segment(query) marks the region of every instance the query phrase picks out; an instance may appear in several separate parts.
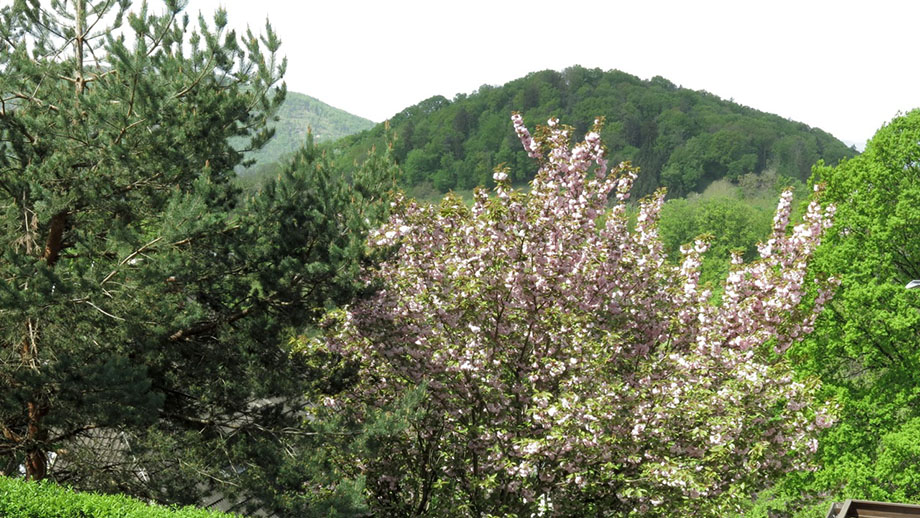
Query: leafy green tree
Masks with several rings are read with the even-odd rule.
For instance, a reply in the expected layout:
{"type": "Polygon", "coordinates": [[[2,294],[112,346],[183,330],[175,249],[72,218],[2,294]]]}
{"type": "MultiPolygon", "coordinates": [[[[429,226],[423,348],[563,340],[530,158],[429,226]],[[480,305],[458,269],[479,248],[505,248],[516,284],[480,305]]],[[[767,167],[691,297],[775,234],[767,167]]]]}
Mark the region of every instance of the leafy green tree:
{"type": "Polygon", "coordinates": [[[379,194],[394,171],[378,159],[355,171],[337,171],[309,144],[277,180],[251,196],[243,196],[231,180],[244,155],[234,143],[258,149],[272,134],[266,126],[286,93],[276,86],[286,66],[277,56],[279,42],[268,24],[262,37],[228,31],[226,11],[193,23],[182,12],[184,1],[166,0],[163,14],[154,14],[144,5],[132,12],[127,0],[19,1],[0,10],[0,316],[0,473],[16,474],[22,466],[28,479],[52,478],[85,489],[125,493],[170,503],[194,503],[215,492],[256,505],[282,506],[271,493],[274,461],[297,444],[306,388],[326,374],[290,357],[285,338],[329,307],[347,301],[366,288],[354,278],[364,256],[364,234],[385,207],[379,194]]]}
{"type": "Polygon", "coordinates": [[[740,200],[729,198],[717,198],[704,200],[698,198],[693,200],[675,199],[669,200],[662,209],[659,231],[665,249],[672,261],[680,261],[680,248],[702,235],[709,235],[710,248],[701,266],[701,282],[715,285],[729,273],[732,250],[741,250],[744,260],[753,260],[757,253],[756,245],[769,236],[771,225],[771,214],[767,211],[740,200]]]}
{"type": "MultiPolygon", "coordinates": [[[[813,181],[827,184],[825,196],[838,204],[837,221],[817,253],[813,270],[840,278],[840,289],[816,324],[814,336],[793,350],[802,372],[819,375],[828,393],[835,396],[841,407],[839,424],[823,433],[819,453],[824,467],[816,473],[796,475],[777,488],[773,498],[787,498],[794,506],[803,494],[823,496],[828,499],[852,498],[920,502],[917,466],[920,459],[916,446],[920,441],[920,309],[920,292],[904,289],[907,282],[920,276],[920,111],[915,110],[891,121],[870,140],[864,153],[835,167],[817,166],[813,181]]],[[[811,508],[811,516],[823,515],[824,502],[811,508]]]]}

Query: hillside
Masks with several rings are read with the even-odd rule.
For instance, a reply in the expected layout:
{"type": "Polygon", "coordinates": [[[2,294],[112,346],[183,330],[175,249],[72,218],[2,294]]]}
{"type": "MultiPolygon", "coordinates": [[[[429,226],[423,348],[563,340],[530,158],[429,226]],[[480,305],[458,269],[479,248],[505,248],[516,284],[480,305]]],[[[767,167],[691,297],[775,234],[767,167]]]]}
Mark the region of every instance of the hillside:
{"type": "Polygon", "coordinates": [[[299,93],[288,91],[286,98],[277,115],[279,120],[274,125],[276,133],[274,138],[262,149],[246,156],[257,160],[252,169],[278,161],[282,156],[292,153],[301,147],[305,141],[308,129],[312,129],[313,135],[317,142],[328,142],[374,127],[373,122],[340,109],[330,106],[315,98],[299,93]]]}
{"type": "MultiPolygon", "coordinates": [[[[391,133],[396,139],[394,152],[404,171],[404,184],[419,194],[490,185],[493,169],[502,164],[509,166],[514,182],[528,181],[536,168],[521,148],[509,122],[512,111],[521,112],[531,129],[553,116],[574,127],[577,138],[584,134],[598,115],[607,121],[602,136],[614,161],[630,160],[642,170],[634,191],[644,195],[664,184],[674,196],[702,190],[712,181],[770,170],[780,176],[806,180],[813,164],[821,158],[830,165],[857,152],[825,131],[721,99],[710,93],[682,88],[659,76],[647,81],[617,70],[605,71],[575,66],[559,72],[549,70],[533,73],[498,87],[484,85],[471,95],[459,95],[452,101],[438,95],[404,110],[390,119],[391,133]]],[[[336,144],[338,156],[349,163],[385,141],[383,123],[370,130],[345,138],[336,144]]]]}

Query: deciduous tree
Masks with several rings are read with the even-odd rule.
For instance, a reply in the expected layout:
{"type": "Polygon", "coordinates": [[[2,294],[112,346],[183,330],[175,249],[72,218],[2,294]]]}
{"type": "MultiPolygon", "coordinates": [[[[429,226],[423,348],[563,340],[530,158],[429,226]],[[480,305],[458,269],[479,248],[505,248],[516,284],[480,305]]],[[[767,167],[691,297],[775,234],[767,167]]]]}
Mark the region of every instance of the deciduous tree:
{"type": "MultiPolygon", "coordinates": [[[[920,337],[920,292],[904,289],[909,280],[920,278],[920,111],[915,110],[894,119],[877,131],[862,154],[835,167],[817,165],[813,179],[827,185],[826,198],[839,206],[836,223],[817,252],[813,270],[839,277],[840,289],[816,324],[815,334],[792,350],[803,373],[820,376],[828,394],[834,395],[841,404],[839,424],[823,434],[820,455],[823,468],[809,477],[792,476],[774,496],[794,502],[803,495],[911,502],[920,502],[917,446],[920,442],[920,337]]],[[[823,504],[813,514],[827,510],[823,504]]]]}
{"type": "Polygon", "coordinates": [[[372,273],[383,285],[376,297],[335,314],[327,339],[311,341],[311,346],[341,354],[344,362],[360,369],[354,388],[324,401],[331,412],[361,416],[399,408],[403,397],[422,388],[426,396],[405,416],[406,427],[387,438],[389,455],[355,459],[380,514],[406,516],[666,515],[723,516],[746,493],[784,470],[807,468],[817,430],[832,421],[827,409],[813,401],[816,381],[796,378],[781,353],[807,333],[834,285],[830,280],[808,278],[805,270],[834,210],[812,202],[802,223],[788,231],[791,193],[782,194],[770,238],[760,246],[761,259],[744,265],[736,255],[719,305],[710,304],[710,294],[698,287],[699,264],[707,245],[703,240],[684,247],[681,266],[668,264],[656,229],[663,191],[641,202],[637,223],[631,231],[625,205],[635,173],[627,164],[608,169],[597,126],[574,148],[568,143],[573,130],[552,119],[532,137],[516,114],[513,125],[527,152],[542,164],[528,193],[511,189],[507,172],[496,172],[494,195],[478,189],[472,208],[449,196],[437,207],[402,201],[391,221],[370,238],[373,246],[399,250],[372,273]]]}

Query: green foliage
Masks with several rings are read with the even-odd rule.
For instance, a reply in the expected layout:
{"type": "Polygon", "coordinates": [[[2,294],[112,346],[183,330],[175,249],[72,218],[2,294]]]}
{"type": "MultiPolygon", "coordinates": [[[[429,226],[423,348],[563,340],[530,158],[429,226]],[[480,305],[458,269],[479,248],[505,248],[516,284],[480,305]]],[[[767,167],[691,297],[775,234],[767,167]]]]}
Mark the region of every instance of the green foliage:
{"type": "Polygon", "coordinates": [[[396,253],[367,273],[383,284],[376,296],[332,313],[325,333],[303,341],[301,348],[318,357],[341,357],[357,374],[346,389],[323,400],[322,413],[334,410],[359,422],[381,421],[382,434],[349,464],[365,478],[371,506],[380,516],[663,516],[668,515],[723,516],[751,491],[787,469],[805,469],[817,443],[811,435],[829,423],[823,406],[812,402],[815,380],[792,381],[790,365],[778,354],[810,327],[831,290],[825,284],[816,296],[803,298],[806,264],[833,212],[811,203],[803,223],[785,233],[793,194],[783,192],[771,238],[772,253],[748,265],[736,264],[725,281],[722,304],[713,305],[697,283],[703,245],[685,251],[680,269],[666,263],[657,226],[664,193],[642,201],[631,232],[626,201],[635,172],[624,165],[608,172],[597,130],[570,149],[568,128],[553,121],[532,138],[517,113],[512,118],[524,148],[544,159],[528,193],[512,189],[506,172],[496,172],[494,196],[479,188],[471,208],[450,194],[437,207],[398,200],[389,223],[372,234],[371,245],[396,253]],[[417,393],[420,385],[427,388],[415,406],[399,404],[417,393]]]}
{"type": "Polygon", "coordinates": [[[0,516],[7,518],[225,518],[231,518],[231,515],[189,507],[179,508],[170,508],[146,504],[140,501],[117,495],[103,495],[88,493],[80,493],[61,487],[49,482],[28,482],[4,477],[0,477],[0,516]]]}
{"type": "Polygon", "coordinates": [[[730,268],[730,253],[734,250],[740,250],[745,261],[753,260],[757,255],[756,245],[768,237],[772,224],[772,216],[778,196],[783,189],[792,188],[795,193],[793,219],[799,219],[804,206],[801,202],[807,199],[807,190],[802,183],[794,179],[778,176],[773,169],[760,174],[748,173],[740,177],[733,183],[724,179],[713,182],[700,195],[692,193],[685,198],[674,198],[667,201],[662,209],[659,232],[670,261],[676,264],[680,259],[680,246],[693,243],[698,237],[703,236],[710,242],[710,247],[702,262],[700,283],[708,283],[717,291],[721,280],[726,276],[730,268]]]}
{"type": "Polygon", "coordinates": [[[22,0],[0,12],[0,228],[0,473],[15,474],[23,464],[28,478],[52,478],[80,489],[127,494],[158,502],[193,503],[216,493],[247,503],[239,508],[285,509],[279,488],[294,481],[285,475],[287,451],[301,451],[305,436],[301,430],[308,386],[325,383],[326,374],[291,356],[286,340],[297,331],[312,326],[316,315],[361,295],[369,288],[355,276],[369,259],[364,246],[366,233],[383,219],[389,204],[384,193],[396,176],[387,151],[356,167],[336,168],[309,142],[260,192],[245,196],[232,181],[243,158],[234,141],[259,149],[273,133],[266,128],[286,91],[277,85],[285,64],[275,56],[279,44],[269,25],[261,38],[225,30],[226,12],[191,25],[178,2],[168,0],[164,14],[152,14],[145,6],[126,16],[127,3],[77,1],[43,6],[22,0]],[[57,453],[55,463],[48,464],[48,451],[57,453]]]}
{"type": "MultiPolygon", "coordinates": [[[[574,123],[576,137],[583,135],[597,117],[606,117],[607,124],[601,135],[614,162],[629,160],[641,169],[636,188],[638,197],[651,193],[659,186],[667,186],[671,195],[683,196],[692,191],[701,192],[710,182],[723,178],[734,180],[745,174],[774,170],[781,176],[806,180],[814,163],[821,158],[831,164],[856,152],[821,130],[723,100],[711,94],[680,88],[660,77],[645,81],[617,70],[605,71],[573,67],[560,72],[540,71],[498,87],[484,85],[471,95],[459,95],[452,101],[437,95],[397,114],[389,121],[396,136],[395,156],[404,169],[403,184],[413,190],[435,188],[440,192],[492,185],[491,172],[499,166],[509,166],[512,181],[519,185],[531,179],[533,165],[504,121],[512,111],[520,112],[529,120],[547,120],[551,115],[574,123]]],[[[383,124],[371,130],[344,139],[337,144],[347,163],[362,155],[373,145],[382,143],[383,124]]]]}
{"type": "Polygon", "coordinates": [[[920,432],[920,292],[903,288],[908,281],[920,276],[920,142],[920,110],[896,118],[877,132],[863,154],[834,167],[816,166],[813,181],[826,183],[826,199],[838,204],[836,222],[818,251],[813,270],[841,278],[840,290],[818,322],[813,337],[793,350],[801,373],[820,376],[828,394],[834,396],[841,406],[839,423],[823,434],[819,453],[824,468],[813,474],[784,480],[781,485],[786,494],[816,495],[830,499],[855,498],[920,503],[917,466],[920,432]]]}
{"type": "Polygon", "coordinates": [[[711,246],[703,260],[701,268],[700,283],[716,286],[726,277],[730,268],[731,252],[736,249],[743,250],[744,261],[750,261],[757,257],[756,244],[768,238],[772,225],[772,212],[737,199],[722,197],[707,199],[698,197],[690,199],[674,199],[667,201],[662,210],[659,232],[669,258],[675,265],[681,261],[680,246],[692,243],[698,236],[706,236],[711,246]]]}
{"type": "MultiPolygon", "coordinates": [[[[410,420],[420,412],[425,392],[425,386],[420,386],[394,401],[377,408],[364,408],[364,419],[354,419],[352,413],[324,406],[320,391],[313,393],[315,404],[301,432],[309,439],[286,455],[277,457],[279,473],[269,491],[273,492],[276,504],[274,510],[284,516],[313,517],[362,517],[373,516],[371,509],[377,502],[367,496],[371,491],[367,488],[364,470],[368,459],[381,458],[407,458],[401,448],[399,437],[408,432],[410,420]]],[[[331,373],[343,368],[347,371],[354,369],[339,363],[341,359],[326,357],[317,363],[318,353],[305,352],[310,361],[328,368],[325,372],[331,373]]],[[[343,386],[327,387],[326,394],[339,394],[343,386]]],[[[302,352],[307,338],[298,338],[295,342],[302,352]]]]}

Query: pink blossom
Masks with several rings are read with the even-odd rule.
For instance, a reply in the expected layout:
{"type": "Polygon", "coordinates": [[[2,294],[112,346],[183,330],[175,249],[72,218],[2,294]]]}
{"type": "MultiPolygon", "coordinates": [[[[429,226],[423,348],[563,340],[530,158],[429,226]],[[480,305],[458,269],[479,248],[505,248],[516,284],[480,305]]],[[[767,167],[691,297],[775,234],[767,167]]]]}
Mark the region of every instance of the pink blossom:
{"type": "Polygon", "coordinates": [[[769,343],[780,353],[808,333],[836,283],[831,279],[809,279],[805,270],[834,210],[813,202],[802,222],[789,231],[792,192],[782,193],[770,238],[761,248],[761,259],[747,264],[736,254],[718,305],[699,283],[699,268],[709,243],[700,240],[683,248],[679,267],[669,265],[656,228],[665,192],[640,200],[634,231],[630,231],[626,201],[637,171],[625,163],[608,170],[598,125],[586,134],[584,142],[570,145],[570,130],[553,119],[533,137],[517,113],[511,119],[523,148],[541,164],[528,193],[513,190],[504,172],[495,173],[496,197],[477,190],[472,207],[450,196],[437,207],[399,202],[391,221],[370,238],[370,246],[400,246],[397,254],[366,274],[383,285],[379,293],[341,313],[325,344],[360,369],[357,384],[339,398],[339,407],[358,414],[387,406],[424,384],[427,393],[393,443],[399,454],[363,461],[369,489],[387,481],[376,498],[410,501],[433,487],[424,476],[442,477],[440,487],[455,487],[465,504],[492,505],[503,497],[501,505],[524,516],[536,512],[535,495],[545,495],[557,513],[577,515],[584,500],[618,499],[641,510],[655,500],[659,515],[680,501],[702,514],[719,515],[711,506],[737,482],[753,487],[779,472],[807,467],[818,429],[834,422],[830,411],[814,400],[815,384],[793,383],[787,361],[761,353],[769,343]],[[619,466],[609,474],[596,468],[603,465],[619,466]],[[474,465],[480,480],[466,478],[474,465]],[[755,448],[765,448],[757,458],[747,454],[755,448]]]}

